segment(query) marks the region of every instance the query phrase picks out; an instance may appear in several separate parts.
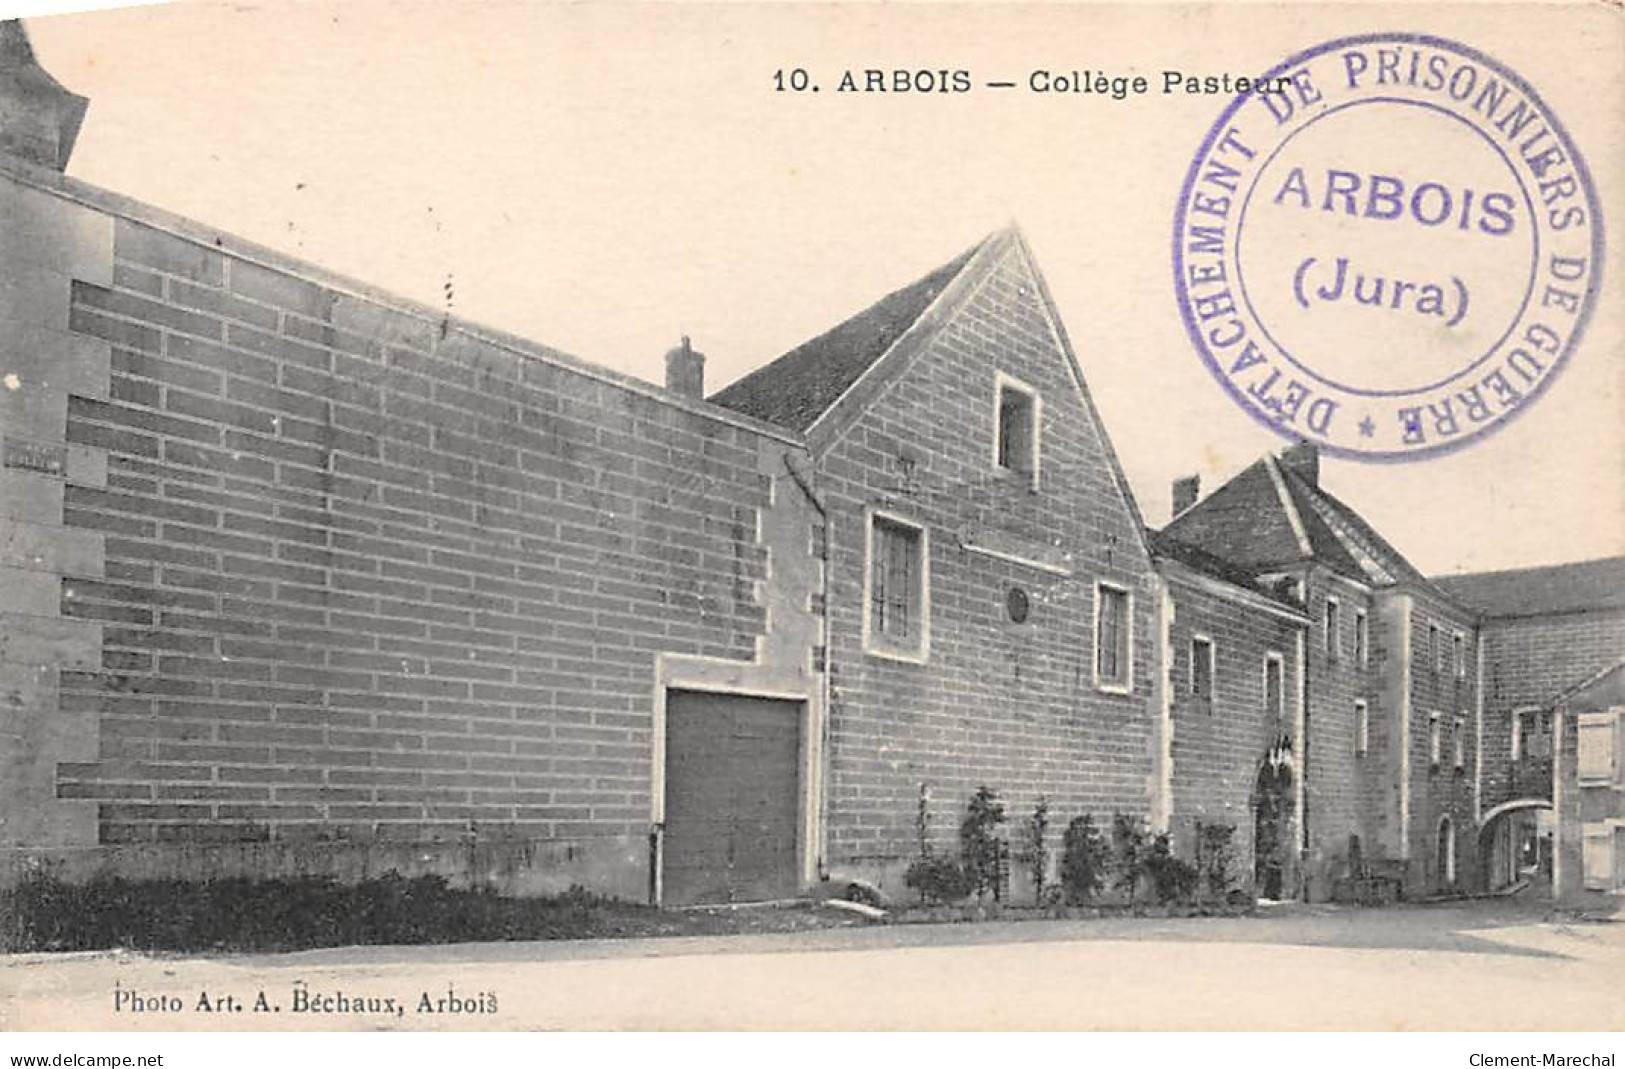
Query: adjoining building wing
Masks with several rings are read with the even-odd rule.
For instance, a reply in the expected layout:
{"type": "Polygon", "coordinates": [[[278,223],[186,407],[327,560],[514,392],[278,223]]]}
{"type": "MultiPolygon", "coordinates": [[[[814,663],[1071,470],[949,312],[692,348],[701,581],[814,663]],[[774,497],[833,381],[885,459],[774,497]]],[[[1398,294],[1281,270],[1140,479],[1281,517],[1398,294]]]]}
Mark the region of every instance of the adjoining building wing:
{"type": "Polygon", "coordinates": [[[1451,597],[1480,613],[1492,617],[1531,616],[1583,611],[1625,609],[1625,556],[1538,567],[1434,577],[1433,583],[1451,597]]]}

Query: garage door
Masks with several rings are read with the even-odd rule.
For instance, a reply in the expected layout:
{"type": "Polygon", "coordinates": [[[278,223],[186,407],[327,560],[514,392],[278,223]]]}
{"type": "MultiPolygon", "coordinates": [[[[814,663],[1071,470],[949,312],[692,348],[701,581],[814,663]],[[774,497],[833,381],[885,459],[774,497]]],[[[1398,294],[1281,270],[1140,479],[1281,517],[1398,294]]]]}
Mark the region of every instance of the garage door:
{"type": "Polygon", "coordinates": [[[665,830],[663,853],[663,900],[667,905],[763,900],[793,896],[799,889],[798,820],[801,702],[672,690],[667,697],[665,830]]]}

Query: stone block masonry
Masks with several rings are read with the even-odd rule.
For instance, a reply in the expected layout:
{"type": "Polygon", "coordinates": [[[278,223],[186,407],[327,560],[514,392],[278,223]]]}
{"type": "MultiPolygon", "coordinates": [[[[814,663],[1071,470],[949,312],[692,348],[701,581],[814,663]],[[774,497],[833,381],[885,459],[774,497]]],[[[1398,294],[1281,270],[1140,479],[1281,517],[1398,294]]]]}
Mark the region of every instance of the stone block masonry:
{"type": "Polygon", "coordinates": [[[83,871],[153,874],[323,871],[351,877],[393,868],[482,874],[514,890],[585,882],[640,898],[647,887],[652,717],[657,653],[751,664],[765,653],[797,672],[809,669],[811,641],[769,643],[768,548],[759,532],[793,438],[566,357],[385,302],[280,260],[107,204],[88,205],[5,180],[4,196],[66,232],[27,243],[49,261],[36,266],[9,253],[0,316],[45,308],[49,320],[6,330],[7,367],[24,367],[24,399],[5,398],[5,434],[67,457],[65,472],[7,469],[0,551],[9,603],[0,608],[0,678],[6,693],[7,789],[5,841],[15,857],[49,853],[83,871]]]}

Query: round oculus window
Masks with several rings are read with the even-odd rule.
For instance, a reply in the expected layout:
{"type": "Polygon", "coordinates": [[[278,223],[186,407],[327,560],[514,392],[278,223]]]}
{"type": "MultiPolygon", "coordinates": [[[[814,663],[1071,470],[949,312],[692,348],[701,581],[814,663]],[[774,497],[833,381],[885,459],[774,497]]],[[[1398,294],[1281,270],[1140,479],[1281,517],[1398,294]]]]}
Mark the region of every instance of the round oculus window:
{"type": "Polygon", "coordinates": [[[1012,587],[1007,591],[1006,600],[1006,608],[1009,619],[1016,623],[1024,623],[1028,619],[1030,611],[1030,599],[1025,590],[1019,587],[1012,587]]]}

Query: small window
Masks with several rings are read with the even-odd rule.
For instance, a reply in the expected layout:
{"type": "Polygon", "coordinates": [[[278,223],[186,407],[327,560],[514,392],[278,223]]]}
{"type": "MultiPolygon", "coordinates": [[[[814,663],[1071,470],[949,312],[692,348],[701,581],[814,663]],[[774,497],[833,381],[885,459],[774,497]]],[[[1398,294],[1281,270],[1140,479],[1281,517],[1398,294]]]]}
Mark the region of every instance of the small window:
{"type": "Polygon", "coordinates": [[[1357,699],[1354,704],[1354,730],[1355,750],[1356,756],[1364,756],[1369,750],[1369,714],[1367,701],[1357,699]]]}
{"type": "Polygon", "coordinates": [[[1131,629],[1130,596],[1126,590],[1098,582],[1096,589],[1096,643],[1095,676],[1097,686],[1103,689],[1127,693],[1131,685],[1131,629]]]}
{"type": "Polygon", "coordinates": [[[869,550],[868,588],[865,647],[871,652],[922,660],[926,653],[929,627],[926,533],[923,528],[892,517],[876,514],[871,516],[869,550]]]}
{"type": "Polygon", "coordinates": [[[1337,660],[1341,652],[1340,615],[1340,606],[1334,598],[1327,598],[1324,611],[1324,649],[1329,660],[1337,660]]]}
{"type": "Polygon", "coordinates": [[[1440,716],[1437,712],[1430,714],[1429,735],[1429,747],[1430,763],[1433,768],[1437,769],[1442,759],[1442,726],[1440,716]]]}
{"type": "Polygon", "coordinates": [[[1367,667],[1369,658],[1369,645],[1368,620],[1366,612],[1357,608],[1354,612],[1354,661],[1360,667],[1367,667]]]}
{"type": "Polygon", "coordinates": [[[1459,681],[1466,678],[1467,669],[1465,636],[1458,632],[1453,635],[1452,644],[1455,676],[1459,681]]]}
{"type": "Polygon", "coordinates": [[[1544,759],[1550,756],[1550,745],[1549,732],[1542,732],[1542,712],[1537,709],[1522,709],[1513,712],[1513,728],[1511,744],[1511,758],[1515,761],[1523,759],[1544,759]]]}
{"type": "Polygon", "coordinates": [[[1284,717],[1284,701],[1283,660],[1280,654],[1271,653],[1266,655],[1264,666],[1264,687],[1266,711],[1278,724],[1284,717]]]}
{"type": "Polygon", "coordinates": [[[1443,671],[1443,663],[1444,651],[1440,639],[1440,633],[1437,626],[1430,624],[1428,630],[1429,651],[1428,655],[1433,673],[1437,673],[1443,671]]]}
{"type": "Polygon", "coordinates": [[[1465,770],[1466,742],[1465,717],[1459,716],[1454,720],[1453,731],[1453,748],[1454,766],[1457,771],[1465,770]]]}
{"type": "Polygon", "coordinates": [[[1037,392],[1019,381],[1001,373],[996,377],[996,410],[995,463],[998,468],[1023,474],[1035,485],[1038,477],[1040,448],[1039,444],[1040,402],[1037,392]]]}
{"type": "Polygon", "coordinates": [[[1215,665],[1215,650],[1212,640],[1199,636],[1192,639],[1191,647],[1191,665],[1190,684],[1192,697],[1198,710],[1211,714],[1212,708],[1215,665]]]}

